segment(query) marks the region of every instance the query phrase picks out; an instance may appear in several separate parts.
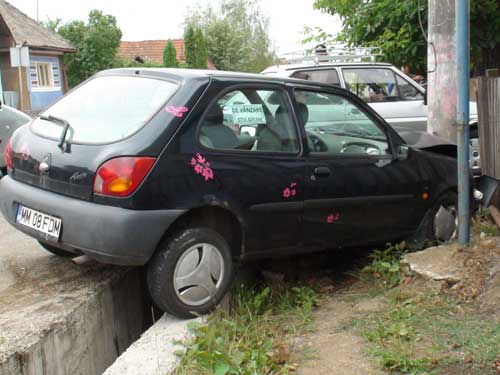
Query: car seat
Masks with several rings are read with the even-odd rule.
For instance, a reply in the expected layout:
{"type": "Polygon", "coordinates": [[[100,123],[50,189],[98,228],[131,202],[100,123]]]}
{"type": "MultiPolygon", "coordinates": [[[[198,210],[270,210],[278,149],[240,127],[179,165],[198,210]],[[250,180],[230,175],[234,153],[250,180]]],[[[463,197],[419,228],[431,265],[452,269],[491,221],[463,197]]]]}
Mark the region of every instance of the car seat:
{"type": "Polygon", "coordinates": [[[223,149],[236,149],[239,145],[239,141],[234,131],[227,126],[223,124],[224,117],[223,112],[220,106],[216,104],[211,107],[201,128],[201,137],[200,141],[204,146],[223,149]]]}

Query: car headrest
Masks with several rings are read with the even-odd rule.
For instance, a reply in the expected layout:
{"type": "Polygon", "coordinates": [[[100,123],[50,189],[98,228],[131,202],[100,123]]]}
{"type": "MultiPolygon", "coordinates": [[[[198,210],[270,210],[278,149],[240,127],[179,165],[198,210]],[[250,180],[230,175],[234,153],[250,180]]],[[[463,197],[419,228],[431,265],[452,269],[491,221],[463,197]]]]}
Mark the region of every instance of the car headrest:
{"type": "Polygon", "coordinates": [[[205,119],[205,121],[209,122],[213,124],[223,124],[224,117],[222,108],[217,104],[214,104],[209,110],[205,119]]]}
{"type": "Polygon", "coordinates": [[[309,113],[307,105],[303,104],[305,103],[297,102],[297,104],[299,115],[305,125],[308,121],[309,113]]]}

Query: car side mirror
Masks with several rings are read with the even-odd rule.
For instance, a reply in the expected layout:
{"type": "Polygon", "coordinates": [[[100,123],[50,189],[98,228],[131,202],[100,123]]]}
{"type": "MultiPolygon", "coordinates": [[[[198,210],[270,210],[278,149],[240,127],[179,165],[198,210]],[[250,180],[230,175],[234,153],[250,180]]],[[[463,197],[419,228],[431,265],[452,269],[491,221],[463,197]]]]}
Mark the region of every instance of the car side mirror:
{"type": "Polygon", "coordinates": [[[397,160],[405,160],[408,158],[409,152],[409,146],[405,145],[398,145],[397,148],[396,156],[397,160]]]}

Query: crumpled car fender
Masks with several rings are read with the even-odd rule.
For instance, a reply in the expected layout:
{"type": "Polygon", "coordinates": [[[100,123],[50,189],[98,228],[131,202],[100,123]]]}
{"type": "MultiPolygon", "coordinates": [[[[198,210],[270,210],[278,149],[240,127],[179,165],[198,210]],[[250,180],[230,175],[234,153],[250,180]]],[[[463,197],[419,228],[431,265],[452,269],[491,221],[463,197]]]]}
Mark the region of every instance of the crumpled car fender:
{"type": "Polygon", "coordinates": [[[406,131],[402,131],[398,132],[398,133],[408,145],[421,150],[432,152],[443,155],[455,158],[457,157],[457,145],[445,139],[423,131],[415,131],[410,130],[406,131]]]}

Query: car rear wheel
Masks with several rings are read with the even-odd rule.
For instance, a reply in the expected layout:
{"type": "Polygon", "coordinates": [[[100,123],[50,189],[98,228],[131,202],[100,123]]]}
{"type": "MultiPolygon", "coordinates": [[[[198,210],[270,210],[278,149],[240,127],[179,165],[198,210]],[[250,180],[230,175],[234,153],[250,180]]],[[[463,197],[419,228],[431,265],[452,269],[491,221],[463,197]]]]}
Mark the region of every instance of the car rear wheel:
{"type": "Polygon", "coordinates": [[[164,311],[182,318],[190,318],[210,312],[221,300],[228,290],[231,283],[233,270],[231,252],[226,240],[217,232],[208,228],[193,228],[180,231],[168,240],[162,243],[148,265],[147,277],[148,287],[152,298],[158,307],[164,311]]]}
{"type": "Polygon", "coordinates": [[[47,251],[57,256],[62,257],[73,257],[77,256],[76,254],[63,250],[45,243],[40,241],[38,241],[41,247],[42,247],[47,251]]]}

